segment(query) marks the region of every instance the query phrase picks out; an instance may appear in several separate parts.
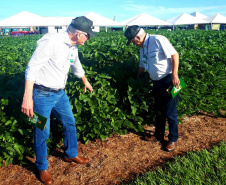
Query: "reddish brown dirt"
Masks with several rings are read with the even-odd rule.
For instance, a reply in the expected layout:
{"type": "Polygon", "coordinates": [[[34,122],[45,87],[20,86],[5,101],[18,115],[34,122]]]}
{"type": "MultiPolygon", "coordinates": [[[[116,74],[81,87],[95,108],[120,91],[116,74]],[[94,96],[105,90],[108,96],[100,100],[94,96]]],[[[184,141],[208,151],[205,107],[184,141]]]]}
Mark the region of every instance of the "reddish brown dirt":
{"type": "MultiPolygon", "coordinates": [[[[142,138],[142,134],[133,133],[129,133],[125,135],[115,135],[109,138],[104,141],[98,140],[89,143],[85,145],[80,143],[78,149],[79,155],[87,157],[90,159],[90,163],[84,165],[72,163],[67,163],[62,160],[62,150],[58,149],[48,156],[49,165],[49,169],[52,174],[54,180],[54,184],[61,185],[107,185],[120,184],[123,182],[129,181],[136,177],[137,175],[151,170],[155,170],[158,166],[161,166],[168,161],[172,160],[176,156],[182,156],[191,151],[196,151],[205,149],[209,149],[216,145],[221,141],[226,139],[226,118],[219,117],[217,118],[210,114],[202,113],[202,114],[191,116],[187,116],[182,119],[183,124],[179,126],[179,133],[180,137],[177,143],[177,147],[175,151],[170,153],[163,150],[161,144],[144,141],[142,138]]],[[[0,168],[0,184],[7,185],[21,185],[27,184],[38,185],[42,184],[39,179],[37,171],[34,164],[35,159],[29,157],[30,163],[24,166],[14,165],[9,165],[7,168],[5,167],[0,168]]],[[[149,127],[145,127],[146,132],[153,132],[154,127],[149,127]]]]}

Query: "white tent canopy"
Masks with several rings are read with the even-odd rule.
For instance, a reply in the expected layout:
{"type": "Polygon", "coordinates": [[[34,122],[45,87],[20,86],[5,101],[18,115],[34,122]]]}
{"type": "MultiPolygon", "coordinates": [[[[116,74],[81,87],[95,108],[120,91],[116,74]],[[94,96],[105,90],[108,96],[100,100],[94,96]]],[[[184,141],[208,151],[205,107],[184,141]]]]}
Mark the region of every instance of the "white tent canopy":
{"type": "MultiPolygon", "coordinates": [[[[41,16],[25,11],[24,11],[20,13],[12,16],[1,21],[0,22],[0,27],[22,27],[41,26],[66,26],[70,24],[72,19],[76,18],[74,17],[45,17],[41,16]]],[[[118,26],[121,24],[117,22],[107,18],[95,13],[91,12],[85,15],[85,16],[93,21],[94,26],[118,26]]]]}
{"type": "Polygon", "coordinates": [[[215,14],[214,16],[208,17],[205,19],[203,19],[210,23],[215,24],[213,23],[220,24],[226,24],[226,17],[220,14],[215,14]]]}
{"type": "Polygon", "coordinates": [[[191,13],[190,15],[194,16],[195,17],[200,19],[204,19],[208,17],[207,16],[196,11],[196,12],[191,13]]]}
{"type": "Polygon", "coordinates": [[[65,26],[69,25],[73,17],[44,17],[25,11],[24,11],[20,13],[12,16],[1,21],[0,22],[0,27],[2,27],[9,28],[7,27],[14,28],[19,28],[37,26],[65,26]]]}
{"type": "Polygon", "coordinates": [[[84,16],[93,21],[93,26],[120,26],[120,23],[119,23],[115,21],[100,15],[96,13],[91,12],[85,15],[84,16]]]}
{"type": "MultiPolygon", "coordinates": [[[[20,13],[0,21],[0,28],[18,28],[39,27],[48,27],[48,32],[55,32],[59,30],[61,32],[66,30],[68,26],[75,17],[45,17],[37,15],[34,14],[26,11],[24,11],[20,13]]],[[[95,13],[91,12],[85,15],[85,16],[91,20],[93,21],[94,29],[94,31],[98,31],[100,30],[100,26],[121,26],[121,24],[113,20],[107,18],[95,13]]]]}
{"type": "Polygon", "coordinates": [[[205,20],[203,20],[199,18],[193,16],[186,13],[184,13],[176,17],[169,19],[165,20],[168,22],[174,25],[184,25],[199,24],[205,24],[209,23],[205,20]]]}
{"type": "Polygon", "coordinates": [[[25,11],[24,11],[20,13],[12,16],[1,21],[0,22],[0,27],[21,27],[36,26],[38,22],[40,25],[41,16],[39,16],[35,14],[25,11]]]}
{"type": "MultiPolygon", "coordinates": [[[[178,25],[204,24],[226,24],[226,17],[219,14],[215,14],[214,16],[208,17],[198,12],[194,12],[190,14],[184,13],[176,17],[164,21],[160,19],[156,18],[145,13],[140,14],[124,21],[120,23],[100,15],[92,12],[91,12],[83,16],[85,16],[93,21],[93,25],[98,32],[100,26],[106,26],[104,27],[113,26],[129,26],[134,25],[145,26],[178,25]]],[[[71,22],[75,17],[45,17],[41,16],[25,11],[17,14],[0,21],[0,28],[15,28],[40,27],[48,27],[48,31],[56,29],[55,27],[63,27],[60,31],[64,31],[71,22]]]]}
{"type": "Polygon", "coordinates": [[[143,14],[140,14],[124,21],[120,22],[122,26],[129,26],[133,25],[146,26],[152,26],[167,25],[171,25],[171,24],[167,22],[162,20],[149,15],[145,13],[141,13],[143,14]]]}
{"type": "Polygon", "coordinates": [[[40,26],[68,26],[75,17],[41,17],[41,22],[40,26]]]}

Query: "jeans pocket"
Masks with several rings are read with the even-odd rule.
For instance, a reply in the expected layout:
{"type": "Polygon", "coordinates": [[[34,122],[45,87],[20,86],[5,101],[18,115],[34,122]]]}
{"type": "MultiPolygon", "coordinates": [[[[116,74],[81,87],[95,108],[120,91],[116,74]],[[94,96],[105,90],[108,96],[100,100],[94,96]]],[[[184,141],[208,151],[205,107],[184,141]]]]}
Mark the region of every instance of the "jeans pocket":
{"type": "Polygon", "coordinates": [[[52,94],[50,92],[36,89],[34,89],[33,94],[34,97],[48,97],[52,94]]]}

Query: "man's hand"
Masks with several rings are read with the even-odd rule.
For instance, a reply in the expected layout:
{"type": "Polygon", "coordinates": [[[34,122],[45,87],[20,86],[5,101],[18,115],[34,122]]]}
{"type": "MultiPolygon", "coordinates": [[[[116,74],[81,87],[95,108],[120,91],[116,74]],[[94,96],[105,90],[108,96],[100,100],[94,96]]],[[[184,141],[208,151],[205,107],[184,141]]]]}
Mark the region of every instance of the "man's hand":
{"type": "Polygon", "coordinates": [[[85,93],[87,88],[91,93],[93,92],[93,88],[89,82],[88,81],[86,77],[84,76],[81,78],[85,86],[84,89],[84,91],[85,93]]]}
{"type": "Polygon", "coordinates": [[[172,78],[172,82],[174,86],[178,87],[180,84],[180,82],[178,76],[179,61],[179,54],[177,53],[171,56],[172,58],[172,76],[173,74],[172,78]]]}
{"type": "Polygon", "coordinates": [[[33,117],[33,98],[32,100],[33,88],[34,82],[27,80],[25,82],[25,89],[24,93],[23,100],[21,107],[21,111],[29,117],[33,117]]]}
{"type": "Polygon", "coordinates": [[[87,80],[86,84],[83,85],[85,85],[84,90],[85,93],[87,88],[91,93],[93,92],[93,88],[89,82],[87,80]]]}
{"type": "Polygon", "coordinates": [[[179,79],[177,75],[173,75],[172,80],[173,85],[177,87],[181,84],[180,83],[179,79]]]}
{"type": "Polygon", "coordinates": [[[32,98],[30,98],[25,95],[23,99],[23,101],[21,107],[21,111],[29,117],[33,117],[33,102],[32,98]]]}
{"type": "Polygon", "coordinates": [[[139,67],[139,69],[136,79],[138,79],[141,74],[145,71],[145,68],[143,68],[139,67]]]}

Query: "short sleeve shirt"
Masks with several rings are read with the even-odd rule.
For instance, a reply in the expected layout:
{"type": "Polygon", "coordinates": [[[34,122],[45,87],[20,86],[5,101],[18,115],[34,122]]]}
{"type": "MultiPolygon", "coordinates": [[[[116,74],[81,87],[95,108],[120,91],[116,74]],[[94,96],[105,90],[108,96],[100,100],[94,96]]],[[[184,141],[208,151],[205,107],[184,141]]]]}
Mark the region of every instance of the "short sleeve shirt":
{"type": "Polygon", "coordinates": [[[144,43],[143,48],[140,49],[140,62],[139,66],[146,69],[145,70],[149,73],[151,79],[154,80],[159,80],[163,78],[169,74],[172,73],[172,60],[171,56],[177,53],[177,52],[167,38],[161,35],[151,35],[147,34],[144,43]]]}

